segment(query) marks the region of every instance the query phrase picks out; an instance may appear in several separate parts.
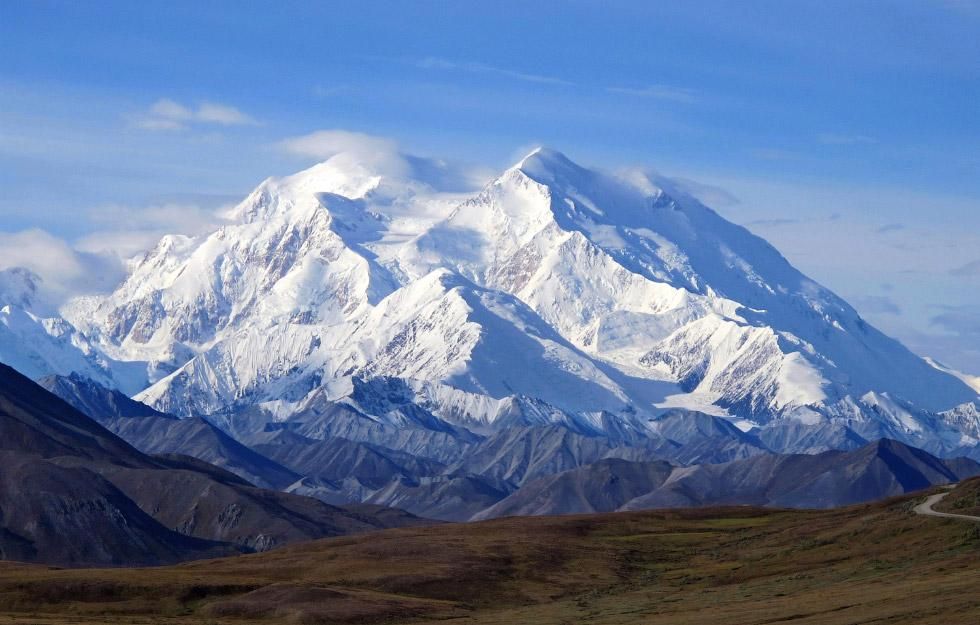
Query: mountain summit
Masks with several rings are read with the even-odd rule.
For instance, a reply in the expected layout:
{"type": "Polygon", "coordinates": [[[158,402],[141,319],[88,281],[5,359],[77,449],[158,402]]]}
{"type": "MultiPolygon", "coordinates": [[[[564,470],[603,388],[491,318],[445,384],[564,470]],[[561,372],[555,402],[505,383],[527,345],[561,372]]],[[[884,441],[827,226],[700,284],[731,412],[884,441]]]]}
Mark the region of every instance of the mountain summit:
{"type": "Polygon", "coordinates": [[[977,444],[968,427],[939,413],[976,399],[977,392],[868,325],[846,302],[795,269],[771,245],[657,177],[635,172],[623,175],[582,167],[555,150],[538,148],[475,193],[447,193],[428,181],[407,156],[399,163],[356,160],[343,153],[290,177],[266,180],[229,214],[227,224],[199,237],[169,236],[135,262],[130,276],[112,295],[75,301],[62,311],[108,376],[115,371],[141,371],[137,399],[172,415],[208,415],[231,428],[244,410],[280,420],[353,379],[403,379],[432,417],[452,425],[493,422],[501,401],[532,401],[549,407],[534,416],[608,430],[613,423],[639,428],[668,407],[692,408],[735,420],[744,428],[797,426],[843,428],[865,440],[886,436],[942,452],[977,444]]]}

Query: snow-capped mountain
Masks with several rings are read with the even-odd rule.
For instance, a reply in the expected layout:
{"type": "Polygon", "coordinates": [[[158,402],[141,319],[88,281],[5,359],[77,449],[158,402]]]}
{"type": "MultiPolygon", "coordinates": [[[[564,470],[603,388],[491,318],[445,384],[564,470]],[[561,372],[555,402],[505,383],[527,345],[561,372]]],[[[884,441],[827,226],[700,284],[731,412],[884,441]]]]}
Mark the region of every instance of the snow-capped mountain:
{"type": "MultiPolygon", "coordinates": [[[[288,178],[266,180],[227,216],[227,223],[204,237],[167,236],[135,263],[128,279],[107,297],[77,299],[62,310],[80,351],[107,362],[140,366],[145,381],[136,398],[160,410],[182,415],[232,415],[247,407],[284,420],[317,394],[359,380],[400,380],[414,403],[446,423],[488,431],[502,424],[573,423],[606,431],[626,422],[632,428],[669,407],[693,408],[758,426],[785,421],[881,431],[914,443],[938,439],[943,450],[976,444],[976,432],[938,414],[977,399],[977,392],[868,325],[846,302],[794,269],[772,246],[657,177],[638,172],[612,174],[581,167],[557,152],[539,148],[473,195],[439,192],[405,168],[393,176],[342,154],[288,178]]],[[[108,363],[101,381],[124,386],[108,363]]],[[[336,401],[350,394],[332,390],[336,401]]]]}
{"type": "Polygon", "coordinates": [[[116,362],[104,355],[80,332],[70,323],[59,317],[46,317],[34,310],[35,298],[41,283],[40,277],[28,270],[21,268],[12,268],[0,271],[0,361],[35,379],[50,375],[65,375],[77,373],[99,383],[117,386],[128,392],[135,392],[140,389],[139,370],[145,368],[139,363],[128,364],[116,362]]]}

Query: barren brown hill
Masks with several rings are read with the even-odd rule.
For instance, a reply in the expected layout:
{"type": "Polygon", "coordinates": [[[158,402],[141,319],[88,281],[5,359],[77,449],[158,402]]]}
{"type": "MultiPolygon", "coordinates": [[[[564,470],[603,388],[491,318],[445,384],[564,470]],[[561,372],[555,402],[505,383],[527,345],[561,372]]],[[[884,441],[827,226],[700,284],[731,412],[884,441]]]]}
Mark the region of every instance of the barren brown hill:
{"type": "Polygon", "coordinates": [[[934,507],[938,511],[967,515],[980,516],[980,477],[975,477],[968,480],[964,480],[957,488],[950,493],[934,507]]]}
{"type": "Polygon", "coordinates": [[[392,530],[290,546],[265,553],[149,569],[65,570],[9,563],[0,567],[0,623],[74,624],[403,623],[511,624],[516,623],[778,624],[815,625],[870,623],[910,623],[944,625],[980,621],[980,564],[980,524],[916,516],[911,510],[923,495],[829,511],[796,511],[731,508],[637,512],[585,516],[508,518],[478,523],[392,530]]]}

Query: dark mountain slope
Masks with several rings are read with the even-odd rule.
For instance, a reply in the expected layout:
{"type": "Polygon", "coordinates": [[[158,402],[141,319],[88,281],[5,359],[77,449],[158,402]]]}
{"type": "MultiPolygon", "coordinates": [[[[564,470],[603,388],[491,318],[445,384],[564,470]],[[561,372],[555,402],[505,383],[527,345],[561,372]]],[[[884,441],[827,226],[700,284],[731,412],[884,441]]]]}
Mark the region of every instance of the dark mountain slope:
{"type": "Polygon", "coordinates": [[[165,417],[148,416],[139,418],[117,417],[103,421],[106,427],[144,452],[152,454],[180,454],[190,456],[225,469],[260,487],[282,489],[297,481],[301,476],[238,442],[203,418],[172,419],[165,417]]]}
{"type": "Polygon", "coordinates": [[[33,454],[45,458],[67,455],[80,457],[95,461],[108,462],[133,466],[153,466],[151,460],[80,412],[6,365],[0,364],[0,450],[33,454]]]}
{"type": "Polygon", "coordinates": [[[319,440],[310,439],[288,430],[279,430],[267,438],[265,443],[254,445],[254,450],[302,475],[328,480],[356,479],[365,484],[381,484],[397,477],[415,478],[436,475],[443,471],[444,465],[436,461],[417,457],[405,452],[386,448],[382,446],[335,437],[319,440]]]}
{"type": "Polygon", "coordinates": [[[175,417],[162,413],[140,402],[134,400],[117,390],[108,388],[75,372],[67,376],[52,375],[40,379],[36,382],[45,389],[64,400],[79,411],[100,422],[113,417],[143,417],[152,416],[176,419],[175,417]]]}
{"type": "Polygon", "coordinates": [[[480,511],[503,499],[509,492],[505,485],[478,476],[460,475],[450,475],[414,480],[405,479],[393,480],[368,498],[365,503],[400,508],[422,517],[450,521],[465,521],[480,511]]]}
{"type": "Polygon", "coordinates": [[[602,512],[616,510],[628,502],[658,487],[666,481],[676,468],[665,461],[645,462],[631,462],[620,459],[606,459],[589,465],[554,475],[546,476],[530,482],[498,503],[474,516],[474,520],[505,516],[585,513],[602,512]]]}
{"type": "Polygon", "coordinates": [[[77,374],[69,376],[49,376],[39,381],[41,385],[143,452],[150,454],[180,454],[193,457],[226,469],[259,486],[277,489],[285,488],[301,477],[243,445],[203,418],[181,419],[159,412],[116,391],[77,374]]]}
{"type": "Polygon", "coordinates": [[[573,431],[562,425],[534,427],[517,427],[508,429],[493,435],[468,450],[463,459],[451,467],[451,472],[475,474],[509,483],[516,487],[528,481],[596,462],[605,458],[620,458],[639,461],[669,457],[675,450],[675,446],[666,441],[650,439],[631,445],[618,444],[603,436],[587,436],[573,431]]]}
{"type": "Polygon", "coordinates": [[[5,451],[0,453],[0,553],[1,559],[67,564],[85,564],[120,565],[173,563],[180,560],[233,554],[240,550],[232,545],[192,538],[170,530],[148,514],[103,476],[84,468],[64,468],[33,455],[5,451]]]}
{"type": "Polygon", "coordinates": [[[726,504],[749,504],[809,508],[826,508],[873,500],[920,490],[932,485],[950,483],[980,472],[980,465],[971,461],[958,460],[954,462],[939,459],[923,451],[892,440],[883,439],[849,452],[833,451],[815,455],[764,455],[721,465],[703,465],[676,476],[660,488],[627,504],[628,509],[726,504]]]}
{"type": "Polygon", "coordinates": [[[381,528],[399,520],[398,516],[375,517],[368,511],[350,512],[309,498],[259,489],[221,469],[190,458],[172,457],[155,458],[141,453],[91,419],[7,366],[0,365],[0,542],[5,556],[59,564],[154,564],[245,550],[261,550],[295,541],[381,528]]]}
{"type": "Polygon", "coordinates": [[[677,447],[669,454],[664,457],[681,464],[697,464],[726,462],[768,452],[766,446],[754,436],[740,430],[728,420],[695,411],[674,409],[667,412],[650,421],[651,429],[677,447]]]}
{"type": "Polygon", "coordinates": [[[933,485],[950,483],[980,473],[980,464],[967,459],[941,460],[923,451],[892,440],[883,439],[850,452],[833,451],[815,455],[760,454],[727,463],[674,467],[659,463],[606,460],[529,482],[492,507],[478,514],[476,518],[530,514],[554,514],[718,505],[754,505],[807,508],[826,508],[874,500],[920,490],[933,485]]]}

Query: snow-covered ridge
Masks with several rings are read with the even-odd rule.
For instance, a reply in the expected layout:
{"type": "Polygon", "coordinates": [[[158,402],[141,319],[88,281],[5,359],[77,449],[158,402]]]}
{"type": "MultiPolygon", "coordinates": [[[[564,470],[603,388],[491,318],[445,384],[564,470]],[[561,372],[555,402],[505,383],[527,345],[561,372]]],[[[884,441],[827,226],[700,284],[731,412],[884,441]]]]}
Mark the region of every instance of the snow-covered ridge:
{"type": "MultiPolygon", "coordinates": [[[[414,387],[413,398],[434,414],[480,429],[520,411],[522,418],[606,422],[611,414],[631,423],[669,407],[711,403],[714,412],[761,424],[787,418],[813,424],[838,420],[868,420],[912,437],[957,436],[959,421],[934,416],[976,399],[978,393],[954,375],[933,366],[868,325],[846,302],[797,271],[769,244],[657,178],[634,172],[618,175],[581,167],[557,152],[539,148],[473,194],[443,193],[403,172],[395,177],[342,154],[288,178],[267,180],[226,215],[226,225],[199,237],[168,236],[136,262],[128,279],[106,298],[78,300],[62,311],[94,358],[141,368],[145,382],[137,397],[161,410],[182,414],[228,414],[247,406],[262,406],[277,415],[303,405],[310,395],[345,380],[398,379],[414,387]]],[[[108,363],[102,380],[120,384],[108,363]]]]}

